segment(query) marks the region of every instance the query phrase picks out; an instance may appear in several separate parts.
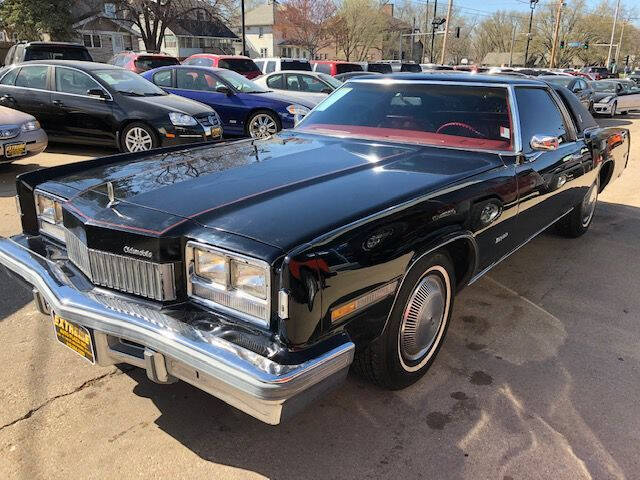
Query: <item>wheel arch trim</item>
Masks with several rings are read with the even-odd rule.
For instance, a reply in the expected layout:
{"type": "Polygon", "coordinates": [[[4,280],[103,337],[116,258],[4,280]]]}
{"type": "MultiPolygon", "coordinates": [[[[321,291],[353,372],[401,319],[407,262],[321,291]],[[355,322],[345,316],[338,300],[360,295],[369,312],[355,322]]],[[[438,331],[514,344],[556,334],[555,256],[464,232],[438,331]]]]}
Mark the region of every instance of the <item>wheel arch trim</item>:
{"type": "Polygon", "coordinates": [[[410,261],[401,279],[395,293],[392,304],[384,324],[377,337],[383,334],[387,327],[396,304],[399,294],[403,287],[406,278],[413,267],[422,259],[440,249],[460,240],[467,242],[474,256],[467,271],[461,279],[458,286],[461,287],[465,285],[477,270],[478,266],[478,247],[477,242],[473,234],[468,231],[457,231],[441,237],[437,240],[428,244],[420,253],[415,255],[410,261]]]}

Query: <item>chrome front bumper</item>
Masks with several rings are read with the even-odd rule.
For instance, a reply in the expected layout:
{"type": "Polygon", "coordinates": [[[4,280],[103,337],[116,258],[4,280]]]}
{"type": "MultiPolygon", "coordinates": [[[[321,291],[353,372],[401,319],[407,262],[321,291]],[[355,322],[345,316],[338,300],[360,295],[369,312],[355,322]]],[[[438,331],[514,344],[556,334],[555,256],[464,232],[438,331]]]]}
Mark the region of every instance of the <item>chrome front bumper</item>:
{"type": "Polygon", "coordinates": [[[96,362],[101,365],[126,363],[145,368],[150,379],[160,383],[171,383],[180,378],[264,422],[275,425],[301,408],[324,391],[345,378],[354,355],[354,344],[347,339],[338,346],[317,357],[297,365],[283,365],[209,332],[204,332],[131,298],[113,295],[98,289],[83,289],[56,263],[32,251],[21,243],[26,237],[21,236],[14,239],[0,239],[0,263],[33,286],[37,306],[44,314],[52,310],[63,318],[91,329],[94,333],[96,362]]]}

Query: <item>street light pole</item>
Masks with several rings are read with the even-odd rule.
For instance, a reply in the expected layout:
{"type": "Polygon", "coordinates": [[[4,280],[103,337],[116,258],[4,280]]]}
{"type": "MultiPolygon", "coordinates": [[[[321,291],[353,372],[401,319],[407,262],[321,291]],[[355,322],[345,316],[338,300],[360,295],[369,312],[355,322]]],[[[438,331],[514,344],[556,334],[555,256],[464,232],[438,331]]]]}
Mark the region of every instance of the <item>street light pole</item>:
{"type": "Polygon", "coordinates": [[[523,66],[526,67],[527,65],[528,55],[529,51],[529,47],[531,39],[532,21],[535,7],[539,0],[530,0],[530,10],[531,8],[529,25],[527,37],[526,47],[525,51],[524,64],[523,66]]]}
{"type": "Polygon", "coordinates": [[[609,46],[607,61],[606,67],[610,69],[610,64],[611,60],[613,44],[615,32],[616,25],[619,11],[620,4],[620,0],[617,0],[613,24],[609,46]]]}

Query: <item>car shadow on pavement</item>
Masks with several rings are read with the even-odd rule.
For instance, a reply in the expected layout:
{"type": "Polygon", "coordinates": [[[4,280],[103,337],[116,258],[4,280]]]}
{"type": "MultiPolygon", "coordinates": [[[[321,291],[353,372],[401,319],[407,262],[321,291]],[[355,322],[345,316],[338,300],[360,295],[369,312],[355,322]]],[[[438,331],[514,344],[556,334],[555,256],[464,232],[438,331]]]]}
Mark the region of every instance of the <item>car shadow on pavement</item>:
{"type": "Polygon", "coordinates": [[[280,426],[269,426],[184,383],[160,386],[149,381],[141,369],[126,373],[137,382],[133,393],[151,400],[160,412],[156,425],[204,460],[256,472],[271,478],[461,478],[472,471],[475,478],[522,478],[518,473],[537,471],[544,457],[545,471],[566,472],[561,478],[621,478],[634,472],[634,423],[639,414],[636,400],[640,391],[630,379],[638,370],[637,339],[640,335],[640,280],[637,260],[640,231],[640,208],[602,202],[590,231],[580,239],[568,239],[546,232],[459,295],[448,336],[435,363],[423,379],[403,391],[383,391],[351,373],[344,384],[280,426]]]}
{"type": "Polygon", "coordinates": [[[3,290],[5,293],[0,299],[0,323],[14,313],[19,310],[33,300],[33,296],[30,290],[18,280],[11,276],[4,267],[0,266],[0,285],[3,285],[3,290]]]}

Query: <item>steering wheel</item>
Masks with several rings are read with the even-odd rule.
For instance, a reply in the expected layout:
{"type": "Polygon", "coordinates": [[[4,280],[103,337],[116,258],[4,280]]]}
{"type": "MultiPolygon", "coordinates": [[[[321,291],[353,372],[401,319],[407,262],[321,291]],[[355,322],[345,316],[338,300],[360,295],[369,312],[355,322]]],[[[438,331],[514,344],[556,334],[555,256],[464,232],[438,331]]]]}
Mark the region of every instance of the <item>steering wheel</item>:
{"type": "Polygon", "coordinates": [[[439,133],[443,130],[450,127],[458,127],[463,128],[468,130],[477,136],[485,139],[485,135],[480,132],[469,125],[465,123],[461,122],[449,122],[442,125],[437,129],[435,133],[439,133]]]}

